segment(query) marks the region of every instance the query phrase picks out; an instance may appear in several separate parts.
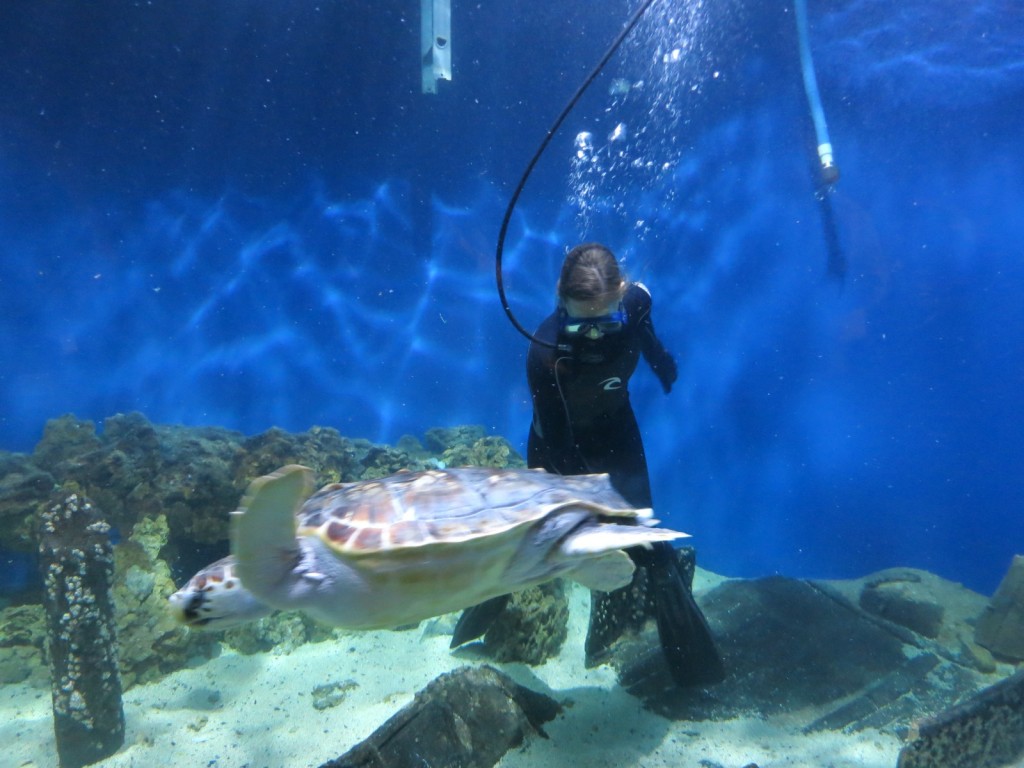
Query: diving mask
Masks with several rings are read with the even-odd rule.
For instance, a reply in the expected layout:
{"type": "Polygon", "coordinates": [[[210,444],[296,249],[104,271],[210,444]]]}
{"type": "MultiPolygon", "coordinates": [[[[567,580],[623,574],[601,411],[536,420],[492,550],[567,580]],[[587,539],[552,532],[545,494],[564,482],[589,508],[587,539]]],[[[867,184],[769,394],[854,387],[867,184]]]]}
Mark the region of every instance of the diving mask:
{"type": "Polygon", "coordinates": [[[610,333],[621,331],[626,321],[626,314],[621,301],[616,311],[603,315],[592,317],[576,317],[563,313],[561,328],[563,333],[568,336],[577,337],[582,336],[594,340],[610,333]]]}

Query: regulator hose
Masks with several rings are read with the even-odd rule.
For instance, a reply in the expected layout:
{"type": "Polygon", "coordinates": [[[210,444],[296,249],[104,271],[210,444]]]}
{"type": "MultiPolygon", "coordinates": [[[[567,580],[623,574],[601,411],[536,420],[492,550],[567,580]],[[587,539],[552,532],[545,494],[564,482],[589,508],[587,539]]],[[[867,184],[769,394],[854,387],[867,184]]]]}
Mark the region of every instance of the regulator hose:
{"type": "Polygon", "coordinates": [[[505,292],[503,280],[503,250],[508,228],[517,202],[530,175],[556,133],[583,94],[600,73],[605,65],[655,0],[644,0],[634,13],[593,70],[578,89],[549,129],[526,168],[510,199],[501,224],[497,243],[495,263],[497,288],[503,309],[513,326],[522,334],[533,342],[551,348],[557,348],[557,345],[538,339],[519,323],[510,306],[505,292]]]}

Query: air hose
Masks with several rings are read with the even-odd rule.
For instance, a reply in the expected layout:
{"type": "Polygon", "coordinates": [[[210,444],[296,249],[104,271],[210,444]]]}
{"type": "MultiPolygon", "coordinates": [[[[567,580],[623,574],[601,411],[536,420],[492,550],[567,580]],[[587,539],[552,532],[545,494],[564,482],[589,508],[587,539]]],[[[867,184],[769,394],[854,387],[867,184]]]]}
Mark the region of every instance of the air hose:
{"type": "Polygon", "coordinates": [[[807,97],[817,140],[817,149],[820,165],[821,187],[829,187],[839,179],[839,171],[834,160],[832,145],[829,136],[826,119],[822,105],[809,42],[806,0],[794,0],[801,67],[805,92],[807,97]]]}
{"type": "Polygon", "coordinates": [[[829,194],[839,178],[839,170],[834,158],[833,150],[821,101],[809,40],[806,0],[794,0],[794,6],[803,83],[815,132],[819,165],[817,169],[818,181],[816,192],[827,250],[827,273],[842,282],[846,272],[846,261],[839,238],[829,194]]]}
{"type": "Polygon", "coordinates": [[[627,36],[641,19],[654,0],[644,0],[634,13],[593,70],[581,85],[551,126],[525,170],[510,199],[501,224],[496,251],[496,283],[502,306],[512,325],[522,334],[533,342],[551,348],[557,348],[557,345],[538,339],[521,325],[514,315],[510,306],[504,289],[502,263],[504,244],[511,218],[518,200],[531,173],[556,133],[585,91],[596,78],[627,36]]]}

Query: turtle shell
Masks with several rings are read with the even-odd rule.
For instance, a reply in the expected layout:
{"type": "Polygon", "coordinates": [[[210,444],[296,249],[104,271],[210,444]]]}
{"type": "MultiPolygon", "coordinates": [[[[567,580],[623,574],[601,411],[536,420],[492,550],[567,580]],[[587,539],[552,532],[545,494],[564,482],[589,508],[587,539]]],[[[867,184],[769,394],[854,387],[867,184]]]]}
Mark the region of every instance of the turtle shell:
{"type": "Polygon", "coordinates": [[[339,554],[354,555],[380,553],[435,544],[453,544],[503,534],[527,526],[547,515],[555,507],[569,503],[585,503],[609,518],[634,517],[637,512],[612,487],[607,475],[558,476],[543,471],[503,470],[484,468],[456,468],[399,474],[375,480],[325,486],[309,498],[297,512],[298,535],[317,535],[339,554]]]}

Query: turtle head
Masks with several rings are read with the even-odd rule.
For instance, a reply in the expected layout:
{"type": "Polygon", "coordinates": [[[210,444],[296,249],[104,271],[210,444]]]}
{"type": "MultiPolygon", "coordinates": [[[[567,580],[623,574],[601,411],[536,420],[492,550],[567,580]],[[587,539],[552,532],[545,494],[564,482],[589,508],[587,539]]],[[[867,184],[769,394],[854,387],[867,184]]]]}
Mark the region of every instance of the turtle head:
{"type": "Polygon", "coordinates": [[[177,621],[193,628],[207,630],[222,630],[255,620],[271,614],[273,609],[255,598],[241,583],[235,572],[235,560],[230,555],[204,568],[192,577],[184,586],[169,597],[171,613],[177,621]]]}

